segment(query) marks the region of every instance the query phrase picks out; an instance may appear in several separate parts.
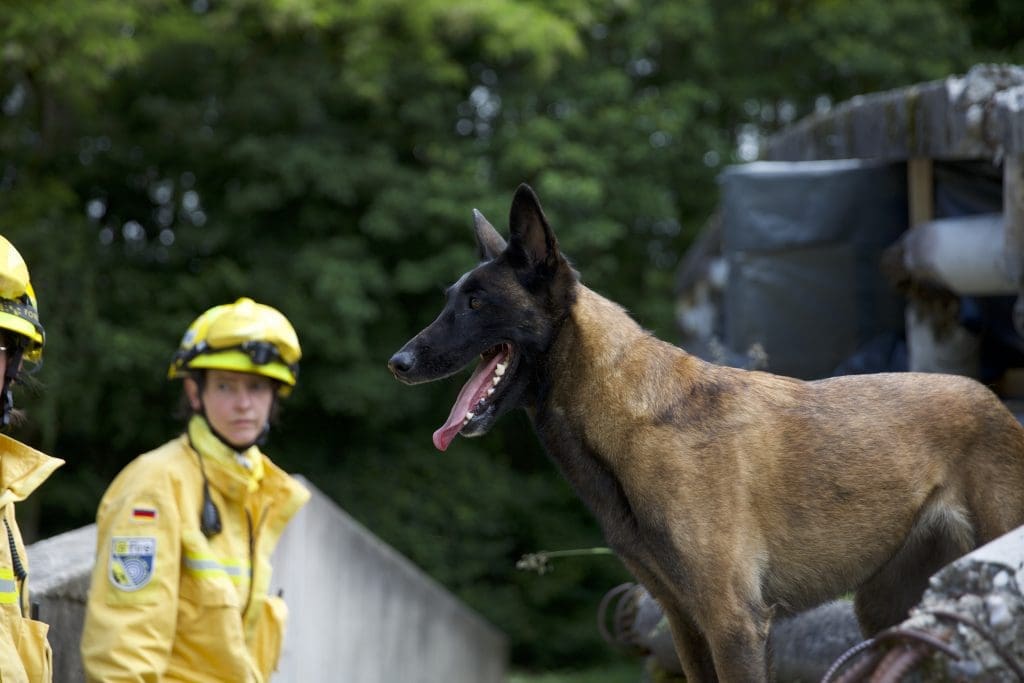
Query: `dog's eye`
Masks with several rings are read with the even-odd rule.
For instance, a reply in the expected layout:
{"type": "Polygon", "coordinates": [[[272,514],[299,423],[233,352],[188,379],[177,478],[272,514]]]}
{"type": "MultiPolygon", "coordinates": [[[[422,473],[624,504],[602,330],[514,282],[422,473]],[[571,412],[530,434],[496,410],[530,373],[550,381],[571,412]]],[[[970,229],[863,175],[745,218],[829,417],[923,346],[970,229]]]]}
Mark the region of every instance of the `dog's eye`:
{"type": "Polygon", "coordinates": [[[469,307],[474,310],[479,310],[483,304],[481,300],[477,297],[471,296],[468,302],[469,307]]]}

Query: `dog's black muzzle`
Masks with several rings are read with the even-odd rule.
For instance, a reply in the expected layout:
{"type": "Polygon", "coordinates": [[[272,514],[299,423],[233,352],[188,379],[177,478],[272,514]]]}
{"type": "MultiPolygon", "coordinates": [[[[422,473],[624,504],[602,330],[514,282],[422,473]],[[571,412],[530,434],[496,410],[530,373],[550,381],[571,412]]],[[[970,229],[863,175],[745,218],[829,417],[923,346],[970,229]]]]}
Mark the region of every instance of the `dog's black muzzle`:
{"type": "Polygon", "coordinates": [[[410,350],[402,349],[395,353],[388,362],[388,367],[393,376],[400,381],[407,382],[406,376],[413,367],[415,360],[414,354],[410,350]]]}
{"type": "Polygon", "coordinates": [[[436,347],[423,341],[422,335],[412,339],[391,357],[388,362],[388,368],[394,377],[405,384],[411,385],[434,381],[453,375],[466,365],[472,359],[472,355],[466,357],[461,348],[456,354],[449,350],[439,353],[436,347]]]}

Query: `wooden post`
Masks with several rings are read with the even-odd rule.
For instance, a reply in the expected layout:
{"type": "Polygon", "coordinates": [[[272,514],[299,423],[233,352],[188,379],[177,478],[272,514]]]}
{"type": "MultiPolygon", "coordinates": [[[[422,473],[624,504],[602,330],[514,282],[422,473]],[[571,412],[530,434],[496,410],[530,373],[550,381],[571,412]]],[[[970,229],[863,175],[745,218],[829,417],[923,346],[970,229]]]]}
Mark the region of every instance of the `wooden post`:
{"type": "Polygon", "coordinates": [[[1004,245],[1007,272],[1017,285],[1024,284],[1024,154],[1006,155],[1004,163],[1003,182],[1004,245]]]}
{"type": "MultiPolygon", "coordinates": [[[[979,372],[979,337],[954,324],[951,330],[940,334],[939,329],[949,326],[950,321],[943,317],[936,317],[936,313],[926,306],[922,307],[914,296],[909,296],[905,312],[905,327],[908,355],[908,369],[917,372],[938,372],[977,377],[979,372]]],[[[934,219],[933,162],[931,158],[917,157],[907,160],[909,230],[913,229],[934,219]]]]}
{"type": "Polygon", "coordinates": [[[1006,271],[1018,288],[1018,296],[1013,309],[1013,324],[1018,334],[1024,336],[1024,154],[1018,153],[1005,156],[1003,182],[1004,260],[1006,271]]]}
{"type": "Polygon", "coordinates": [[[931,158],[917,157],[907,160],[908,188],[909,225],[911,228],[934,219],[933,163],[931,158]]]}

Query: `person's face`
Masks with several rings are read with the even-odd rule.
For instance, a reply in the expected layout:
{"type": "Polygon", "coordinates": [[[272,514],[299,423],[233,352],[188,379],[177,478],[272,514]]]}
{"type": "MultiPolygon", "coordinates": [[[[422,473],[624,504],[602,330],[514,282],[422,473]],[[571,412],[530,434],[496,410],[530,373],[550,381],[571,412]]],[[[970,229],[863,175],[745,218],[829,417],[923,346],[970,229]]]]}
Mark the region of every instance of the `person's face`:
{"type": "Polygon", "coordinates": [[[208,370],[201,396],[196,382],[190,379],[186,380],[185,387],[192,409],[197,411],[204,407],[206,417],[212,428],[230,444],[238,448],[249,446],[258,438],[269,419],[276,387],[272,379],[253,374],[219,370],[208,370]]]}

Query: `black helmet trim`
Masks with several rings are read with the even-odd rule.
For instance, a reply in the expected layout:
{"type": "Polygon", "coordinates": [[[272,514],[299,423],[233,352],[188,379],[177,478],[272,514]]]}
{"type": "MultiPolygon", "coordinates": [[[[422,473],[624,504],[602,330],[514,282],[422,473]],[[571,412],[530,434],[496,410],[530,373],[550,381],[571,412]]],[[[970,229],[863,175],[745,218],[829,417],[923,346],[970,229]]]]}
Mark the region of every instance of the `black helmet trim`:
{"type": "Polygon", "coordinates": [[[297,377],[299,367],[298,363],[289,364],[285,363],[277,347],[269,341],[255,340],[257,341],[247,341],[239,345],[226,347],[214,347],[203,341],[188,349],[180,349],[174,353],[172,360],[178,367],[186,368],[192,360],[205,353],[220,353],[226,351],[240,351],[246,354],[254,365],[265,365],[275,362],[280,363],[285,366],[297,377]]]}
{"type": "Polygon", "coordinates": [[[4,312],[27,321],[37,330],[41,337],[45,337],[44,329],[40,321],[37,309],[29,303],[21,303],[15,300],[0,298],[0,312],[4,312]]]}

